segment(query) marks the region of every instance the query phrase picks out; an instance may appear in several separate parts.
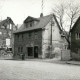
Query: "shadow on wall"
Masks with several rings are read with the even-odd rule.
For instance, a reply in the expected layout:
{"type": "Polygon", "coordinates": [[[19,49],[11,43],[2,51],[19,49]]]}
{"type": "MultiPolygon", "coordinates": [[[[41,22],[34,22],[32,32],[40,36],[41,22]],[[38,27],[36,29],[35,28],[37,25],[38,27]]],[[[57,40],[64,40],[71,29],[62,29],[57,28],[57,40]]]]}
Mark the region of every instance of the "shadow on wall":
{"type": "Polygon", "coordinates": [[[53,55],[54,53],[56,58],[62,57],[61,56],[61,49],[57,47],[55,47],[53,53],[53,55]]]}
{"type": "Polygon", "coordinates": [[[57,47],[52,50],[52,55],[50,50],[48,51],[46,51],[45,56],[47,58],[56,58],[54,57],[58,58],[61,57],[61,49],[57,47]]]}
{"type": "Polygon", "coordinates": [[[47,52],[46,54],[46,58],[52,58],[50,59],[55,58],[58,59],[56,58],[66,61],[71,59],[70,54],[70,50],[66,50],[66,49],[61,50],[59,47],[55,47],[53,51],[52,50],[52,54],[49,53],[51,52],[47,52]]]}

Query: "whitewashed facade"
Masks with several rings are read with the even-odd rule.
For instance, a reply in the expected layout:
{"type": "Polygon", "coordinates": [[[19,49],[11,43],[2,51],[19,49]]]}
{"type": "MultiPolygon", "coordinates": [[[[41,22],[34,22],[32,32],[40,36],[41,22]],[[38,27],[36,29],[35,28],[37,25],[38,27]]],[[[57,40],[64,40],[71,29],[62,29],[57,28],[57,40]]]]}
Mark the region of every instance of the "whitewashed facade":
{"type": "MultiPolygon", "coordinates": [[[[46,54],[50,53],[50,47],[52,47],[52,54],[56,54],[54,53],[55,49],[60,49],[60,51],[64,49],[64,50],[67,49],[68,46],[68,43],[67,40],[65,39],[65,36],[64,37],[62,37],[62,32],[60,30],[58,24],[56,22],[54,18],[54,17],[50,21],[44,28],[42,33],[42,53],[43,53],[43,58],[45,58],[46,57],[46,54]],[[52,46],[50,46],[50,43],[52,41],[52,46]],[[52,40],[51,40],[51,34],[52,34],[52,40]],[[51,26],[52,26],[52,31],[51,31],[51,26]],[[52,24],[52,25],[51,24],[52,24]],[[52,33],[51,33],[52,32],[52,33]]],[[[60,53],[61,53],[61,52],[60,53]]]]}

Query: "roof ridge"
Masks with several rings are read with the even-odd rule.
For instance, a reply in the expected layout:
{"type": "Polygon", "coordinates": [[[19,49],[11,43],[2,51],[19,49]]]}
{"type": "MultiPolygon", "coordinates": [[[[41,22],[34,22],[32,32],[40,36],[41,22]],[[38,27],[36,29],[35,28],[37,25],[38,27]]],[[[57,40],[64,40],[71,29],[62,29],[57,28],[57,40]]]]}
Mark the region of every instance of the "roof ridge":
{"type": "MultiPolygon", "coordinates": [[[[25,29],[20,31],[18,30],[17,32],[21,32],[22,31],[23,32],[24,31],[28,31],[37,29],[41,29],[48,24],[48,23],[53,16],[54,18],[55,20],[55,18],[54,14],[50,14],[42,17],[36,18],[39,19],[39,23],[34,25],[32,26],[34,27],[29,27],[25,29]]],[[[29,15],[26,19],[29,17],[30,17],[29,15]]],[[[56,20],[55,21],[58,23],[56,20]]],[[[24,22],[23,24],[25,24],[24,22]]]]}

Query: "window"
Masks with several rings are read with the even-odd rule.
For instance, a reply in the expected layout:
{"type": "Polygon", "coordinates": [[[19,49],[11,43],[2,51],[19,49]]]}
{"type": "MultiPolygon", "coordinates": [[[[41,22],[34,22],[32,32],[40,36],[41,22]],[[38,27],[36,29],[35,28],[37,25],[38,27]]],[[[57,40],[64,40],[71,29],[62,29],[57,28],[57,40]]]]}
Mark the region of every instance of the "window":
{"type": "Polygon", "coordinates": [[[31,22],[27,23],[28,28],[29,27],[33,26],[32,25],[31,22]]]}
{"type": "Polygon", "coordinates": [[[11,31],[9,31],[8,34],[11,39],[11,31]]]}
{"type": "Polygon", "coordinates": [[[35,39],[39,38],[38,37],[37,32],[35,32],[35,39]]]}
{"type": "Polygon", "coordinates": [[[17,41],[17,34],[15,34],[15,38],[17,41]]]}
{"type": "Polygon", "coordinates": [[[26,28],[28,27],[28,23],[25,24],[26,28]]]}
{"type": "Polygon", "coordinates": [[[32,27],[32,22],[30,22],[30,27],[32,27]]]}
{"type": "Polygon", "coordinates": [[[23,47],[21,47],[21,52],[23,52],[23,47]]]}
{"type": "Polygon", "coordinates": [[[10,29],[12,29],[12,25],[10,23],[10,29]]]}
{"type": "Polygon", "coordinates": [[[80,33],[76,33],[75,36],[76,39],[80,39],[80,33]]]}
{"type": "Polygon", "coordinates": [[[20,47],[18,47],[18,52],[20,52],[20,47]]]}
{"type": "Polygon", "coordinates": [[[8,24],[7,27],[7,29],[10,29],[10,24],[8,24]]]}
{"type": "Polygon", "coordinates": [[[28,52],[28,56],[33,56],[33,47],[27,47],[28,52]]]}
{"type": "Polygon", "coordinates": [[[19,40],[19,34],[17,35],[18,37],[18,42],[19,40]]]}
{"type": "Polygon", "coordinates": [[[18,52],[23,52],[23,47],[18,47],[18,52]]]}
{"type": "Polygon", "coordinates": [[[29,33],[29,38],[31,38],[31,33],[29,33]]]}
{"type": "Polygon", "coordinates": [[[24,40],[24,34],[22,34],[22,40],[24,40]]]}

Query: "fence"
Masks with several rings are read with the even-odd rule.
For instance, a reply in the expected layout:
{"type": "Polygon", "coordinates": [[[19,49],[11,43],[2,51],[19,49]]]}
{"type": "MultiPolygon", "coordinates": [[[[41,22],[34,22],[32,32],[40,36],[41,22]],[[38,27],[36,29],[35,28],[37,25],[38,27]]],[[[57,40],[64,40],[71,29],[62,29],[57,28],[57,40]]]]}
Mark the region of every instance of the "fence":
{"type": "Polygon", "coordinates": [[[70,50],[62,50],[61,53],[61,60],[70,60],[70,50]]]}

